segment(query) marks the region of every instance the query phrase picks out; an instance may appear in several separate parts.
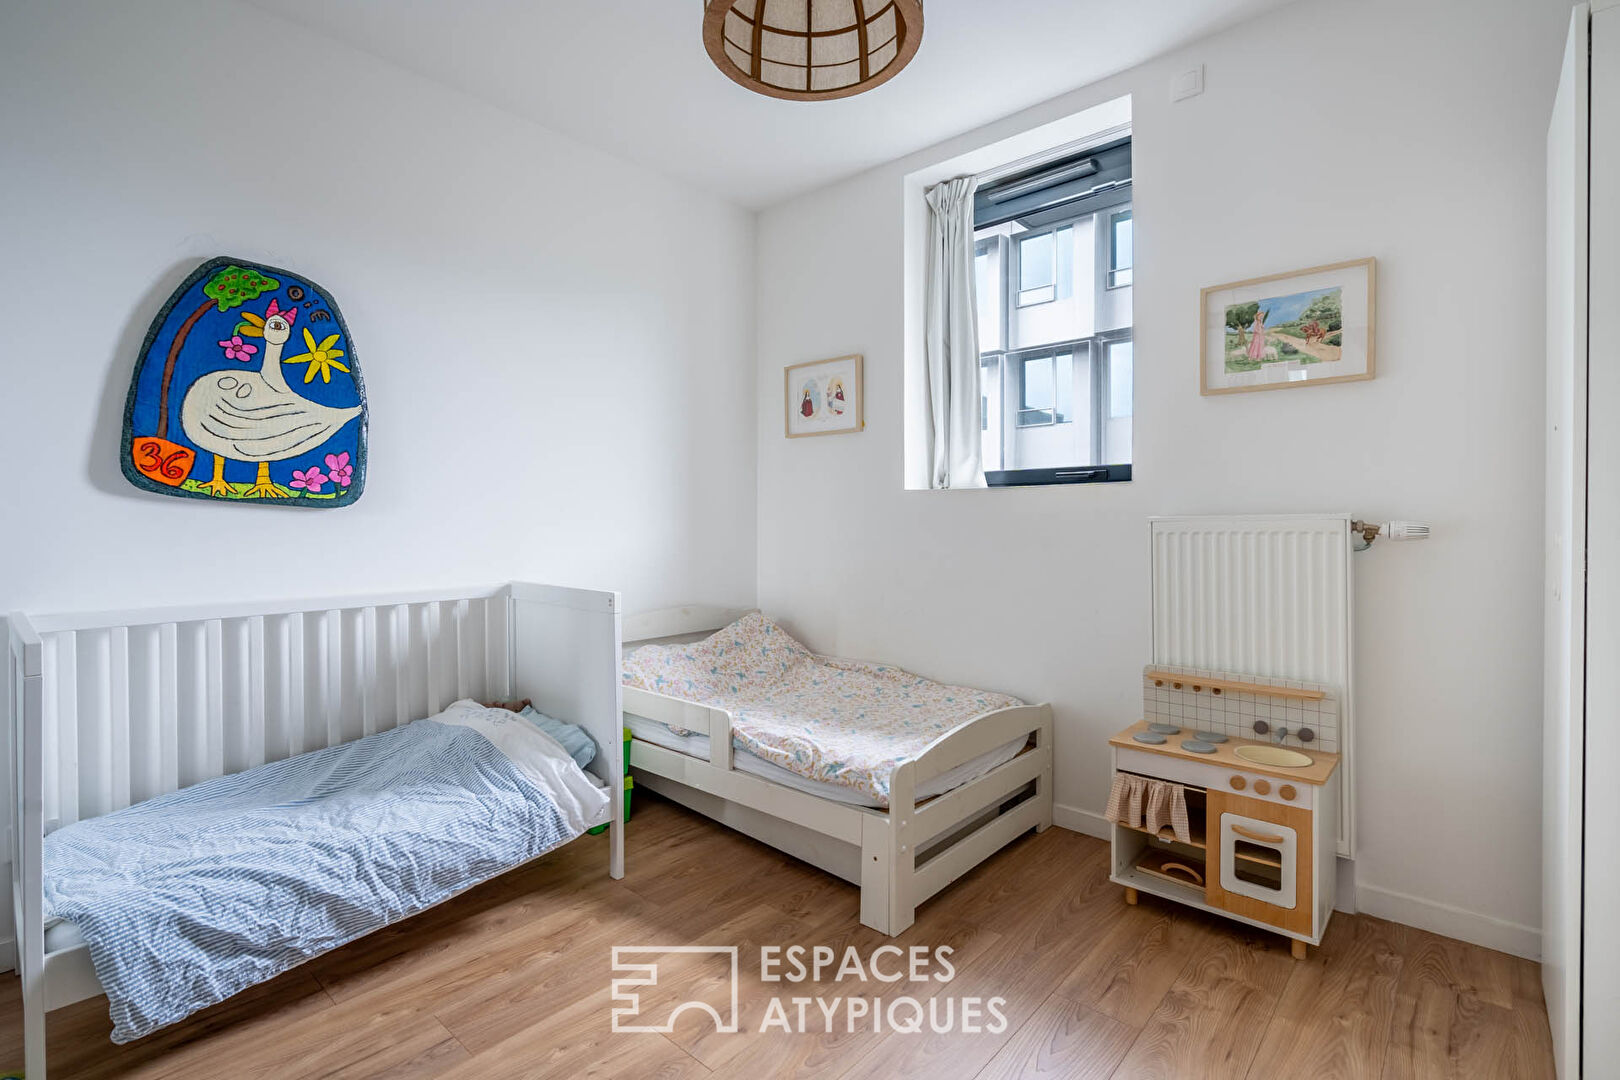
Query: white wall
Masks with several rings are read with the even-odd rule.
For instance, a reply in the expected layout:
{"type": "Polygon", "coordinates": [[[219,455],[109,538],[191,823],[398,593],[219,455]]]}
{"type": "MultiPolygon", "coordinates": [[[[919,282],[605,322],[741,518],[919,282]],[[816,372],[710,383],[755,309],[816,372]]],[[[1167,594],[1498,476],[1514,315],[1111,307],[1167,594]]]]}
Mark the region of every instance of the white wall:
{"type": "Polygon", "coordinates": [[[242,4],[167,0],[136,5],[74,2],[5,6],[0,25],[0,335],[1,512],[7,521],[0,571],[0,613],[348,592],[522,578],[621,589],[634,609],[693,599],[749,604],[754,599],[753,216],[242,4]],[[139,493],[119,474],[119,430],[129,377],[146,327],[171,289],[206,256],[232,254],[305,273],[332,290],[352,330],[370,398],[370,469],[366,493],[354,507],[329,513],[201,503],[139,493]]]}
{"type": "Polygon", "coordinates": [[[235,2],[155,2],[7,4],[0,11],[0,562],[0,610],[62,611],[282,596],[316,596],[521,579],[622,589],[632,610],[698,599],[749,606],[755,593],[755,417],[752,410],[753,216],[235,2]],[[323,512],[193,502],[139,493],[122,478],[117,455],[127,384],[146,328],[171,289],[207,256],[236,255],[305,273],[332,290],[352,331],[370,399],[370,468],[365,494],[353,508],[323,512]]]}
{"type": "Polygon", "coordinates": [[[1366,910],[1534,956],[1539,913],[1542,424],[1543,140],[1569,7],[1561,0],[1337,3],[1303,2],[961,138],[763,212],[759,227],[759,603],[822,651],[884,658],[932,675],[1052,701],[1057,714],[1059,818],[1086,827],[1106,799],[1108,735],[1139,716],[1139,670],[1150,654],[1146,517],[1152,514],[1337,511],[1432,520],[1437,535],[1425,544],[1381,544],[1356,558],[1360,905],[1366,910]],[[1136,481],[1123,485],[987,491],[905,492],[902,479],[903,177],[933,164],[1125,93],[1132,94],[1135,169],[1136,481]],[[1215,398],[1198,395],[1198,294],[1203,285],[1367,255],[1380,259],[1378,379],[1368,383],[1215,398]],[[789,363],[852,352],[867,354],[867,431],[857,435],[791,442],[780,437],[780,368],[789,363]],[[1204,62],[1207,93],[1172,105],[1171,76],[1204,62]]]}

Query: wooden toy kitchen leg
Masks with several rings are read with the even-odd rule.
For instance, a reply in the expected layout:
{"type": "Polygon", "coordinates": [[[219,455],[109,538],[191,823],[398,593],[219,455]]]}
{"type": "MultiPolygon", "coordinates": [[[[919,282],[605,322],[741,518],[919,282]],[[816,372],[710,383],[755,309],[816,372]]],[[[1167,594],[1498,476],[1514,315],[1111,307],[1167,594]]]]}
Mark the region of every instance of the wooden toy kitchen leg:
{"type": "Polygon", "coordinates": [[[1290,939],[1291,947],[1291,953],[1294,960],[1301,961],[1307,959],[1307,954],[1308,946],[1306,942],[1298,939],[1290,939]]]}
{"type": "Polygon", "coordinates": [[[1124,896],[1126,904],[1132,906],[1137,905],[1139,897],[1137,889],[1130,887],[1126,887],[1124,891],[1124,896]]]}

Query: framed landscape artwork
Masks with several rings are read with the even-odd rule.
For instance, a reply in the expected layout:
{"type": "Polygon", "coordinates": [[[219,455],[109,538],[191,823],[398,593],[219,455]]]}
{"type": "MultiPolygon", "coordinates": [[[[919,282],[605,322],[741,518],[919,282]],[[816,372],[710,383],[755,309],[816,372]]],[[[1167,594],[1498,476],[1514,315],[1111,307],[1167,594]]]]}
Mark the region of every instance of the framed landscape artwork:
{"type": "Polygon", "coordinates": [[[1201,391],[1204,395],[1255,391],[1374,379],[1376,260],[1369,258],[1204,288],[1201,303],[1201,391]]]}
{"type": "Polygon", "coordinates": [[[791,438],[862,431],[864,424],[863,357],[858,354],[831,359],[793,365],[785,368],[785,435],[791,438]]]}

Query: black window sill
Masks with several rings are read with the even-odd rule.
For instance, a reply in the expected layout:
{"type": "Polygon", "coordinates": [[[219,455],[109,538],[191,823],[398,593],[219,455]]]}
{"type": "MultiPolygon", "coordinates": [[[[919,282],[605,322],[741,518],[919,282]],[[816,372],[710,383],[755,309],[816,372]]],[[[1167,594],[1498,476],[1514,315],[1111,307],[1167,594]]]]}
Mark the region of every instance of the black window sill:
{"type": "Polygon", "coordinates": [[[1118,465],[986,471],[985,476],[988,487],[1043,486],[1072,484],[1129,482],[1132,478],[1132,466],[1128,464],[1118,465]]]}

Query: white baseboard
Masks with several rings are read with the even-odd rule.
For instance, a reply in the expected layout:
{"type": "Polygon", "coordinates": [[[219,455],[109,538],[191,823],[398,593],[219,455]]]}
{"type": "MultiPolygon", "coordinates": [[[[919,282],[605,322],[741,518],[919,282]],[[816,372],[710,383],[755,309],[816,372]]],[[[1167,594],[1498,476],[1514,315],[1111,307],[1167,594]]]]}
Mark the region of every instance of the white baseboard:
{"type": "Polygon", "coordinates": [[[1427,899],[1416,897],[1359,881],[1356,889],[1359,908],[1364,913],[1535,961],[1540,961],[1541,935],[1538,929],[1427,899]]]}
{"type": "MultiPolygon", "coordinates": [[[[1460,908],[1440,902],[1412,896],[1362,882],[1354,883],[1354,905],[1344,903],[1350,886],[1350,881],[1342,880],[1338,883],[1341,902],[1335,906],[1339,910],[1358,910],[1367,914],[1532,960],[1540,960],[1540,932],[1535,928],[1460,908]]],[[[1053,825],[1105,840],[1111,840],[1111,826],[1102,814],[1073,806],[1053,804],[1053,825]]],[[[1353,863],[1348,863],[1349,875],[1353,875],[1353,863]]]]}
{"type": "Polygon", "coordinates": [[[1107,841],[1111,839],[1111,826],[1102,814],[1071,806],[1055,803],[1053,807],[1053,824],[1064,828],[1107,841]]]}

